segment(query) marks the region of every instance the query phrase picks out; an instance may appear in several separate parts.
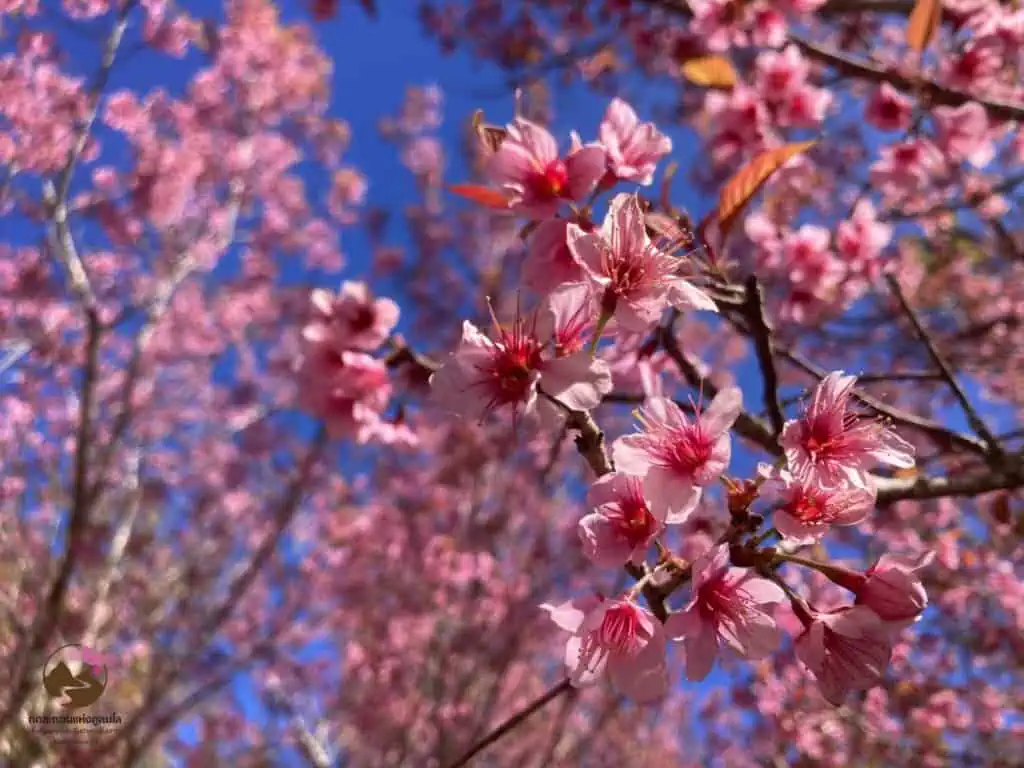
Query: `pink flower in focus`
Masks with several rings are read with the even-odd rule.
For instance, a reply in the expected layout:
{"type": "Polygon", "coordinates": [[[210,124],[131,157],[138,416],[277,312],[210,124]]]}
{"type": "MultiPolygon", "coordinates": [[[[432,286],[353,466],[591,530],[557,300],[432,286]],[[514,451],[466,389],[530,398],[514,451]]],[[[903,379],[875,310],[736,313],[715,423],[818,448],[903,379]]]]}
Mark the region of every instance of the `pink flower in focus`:
{"type": "Polygon", "coordinates": [[[574,283],[583,279],[583,270],[572,254],[567,243],[567,234],[569,222],[565,219],[557,218],[545,221],[538,226],[529,239],[526,256],[523,262],[521,274],[523,284],[541,294],[551,292],[564,283],[574,283]]]}
{"type": "Polygon", "coordinates": [[[760,659],[774,651],[781,641],[781,634],[773,619],[771,609],[762,608],[781,602],[786,596],[781,587],[769,580],[758,577],[750,570],[730,567],[729,546],[722,543],[707,552],[693,564],[692,600],[682,611],[672,614],[666,623],[666,633],[673,639],[685,638],[687,678],[693,682],[705,679],[713,667],[720,643],[724,643],[746,659],[760,659]]]}
{"type": "Polygon", "coordinates": [[[824,697],[831,703],[839,707],[850,691],[866,690],[879,683],[886,670],[892,653],[891,632],[882,620],[866,606],[855,606],[830,613],[815,613],[804,631],[795,642],[796,657],[814,674],[824,697]]]}
{"type": "Polygon", "coordinates": [[[590,233],[571,223],[568,229],[569,248],[601,295],[601,311],[611,313],[622,328],[629,331],[644,331],[653,324],[667,307],[689,307],[717,311],[712,299],[677,273],[683,262],[663,251],[652,243],[647,233],[644,217],[636,195],[623,193],[615,196],[611,202],[600,232],[590,233]]]}
{"type": "Polygon", "coordinates": [[[630,105],[622,99],[616,98],[609,104],[599,129],[599,139],[607,151],[608,168],[619,179],[630,181],[646,186],[651,184],[658,161],[673,150],[671,139],[661,133],[652,122],[640,123],[637,115],[630,105]]]}
{"type": "Polygon", "coordinates": [[[653,704],[664,698],[668,691],[669,683],[665,659],[665,636],[662,626],[650,612],[630,601],[605,599],[598,597],[570,601],[557,606],[546,604],[541,606],[558,626],[572,634],[567,644],[565,658],[573,687],[582,687],[594,684],[606,671],[613,686],[618,692],[639,704],[653,704]]]}
{"type": "Polygon", "coordinates": [[[888,83],[882,83],[873,93],[868,103],[865,116],[869,123],[880,130],[888,131],[905,130],[911,126],[913,114],[913,102],[888,83]]]}
{"type": "Polygon", "coordinates": [[[555,139],[545,128],[523,118],[517,118],[507,128],[507,135],[500,147],[488,161],[487,174],[509,194],[511,210],[539,221],[553,217],[564,200],[580,200],[590,193],[604,174],[606,167],[605,149],[597,143],[581,146],[574,137],[574,147],[564,159],[560,157],[555,139]]]}
{"type": "Polygon", "coordinates": [[[773,485],[778,488],[781,504],[774,512],[773,523],[783,538],[808,543],[820,539],[828,530],[830,526],[848,526],[861,522],[873,509],[876,498],[876,491],[873,486],[866,488],[843,484],[837,487],[826,487],[801,476],[794,477],[788,470],[780,470],[774,475],[773,485]]]}
{"type": "Polygon", "coordinates": [[[600,478],[592,485],[587,497],[587,503],[596,510],[585,516],[579,524],[579,534],[584,546],[584,554],[596,564],[609,567],[620,566],[627,562],[640,563],[651,543],[663,528],[662,522],[652,514],[644,497],[641,478],[615,473],[611,473],[600,478]]]}
{"type": "Polygon", "coordinates": [[[303,329],[303,339],[312,344],[332,344],[338,349],[356,349],[370,352],[381,346],[397,323],[399,316],[399,307],[389,298],[373,299],[365,283],[345,281],[335,297],[323,289],[315,289],[311,295],[313,315],[310,321],[303,329]]]}
{"type": "Polygon", "coordinates": [[[995,157],[995,146],[990,137],[990,127],[988,117],[984,107],[975,102],[968,102],[958,107],[937,107],[932,110],[937,129],[936,146],[956,163],[966,161],[978,168],[985,168],[995,157]]]}
{"type": "Polygon", "coordinates": [[[655,515],[669,524],[685,522],[700,501],[703,487],[714,481],[727,468],[731,455],[729,432],[741,409],[743,395],[737,388],[727,388],[720,391],[705,412],[698,411],[692,423],[673,401],[665,398],[651,398],[638,412],[644,431],[619,438],[613,445],[613,458],[618,471],[644,478],[644,493],[655,515]]]}
{"type": "Polygon", "coordinates": [[[868,607],[882,619],[901,629],[917,620],[928,604],[927,594],[916,572],[931,563],[934,558],[934,552],[928,552],[915,558],[908,558],[885,554],[866,572],[865,579],[856,591],[856,604],[868,607]]]}
{"type": "Polygon", "coordinates": [[[595,327],[597,316],[597,304],[589,283],[568,283],[548,296],[538,322],[538,334],[542,337],[552,339],[555,357],[563,357],[583,350],[590,333],[595,327]]]}
{"type": "MultiPolygon", "coordinates": [[[[509,329],[495,323],[498,338],[493,341],[466,320],[463,325],[463,335],[459,348],[441,368],[431,376],[430,383],[434,397],[441,406],[454,413],[484,418],[496,408],[511,407],[515,415],[533,415],[538,404],[538,386],[543,385],[544,392],[573,410],[589,410],[597,406],[612,387],[611,375],[605,362],[591,357],[584,351],[554,358],[549,332],[539,333],[536,316],[530,328],[518,317],[509,329]]],[[[545,411],[554,408],[552,404],[544,402],[545,411]]]]}
{"type": "Polygon", "coordinates": [[[810,483],[834,486],[848,481],[862,488],[870,488],[867,470],[876,462],[899,468],[914,467],[914,449],[911,445],[878,421],[859,417],[846,411],[857,377],[844,375],[841,371],[831,373],[820,382],[805,413],[799,419],[787,421],[780,438],[790,471],[810,483]]]}

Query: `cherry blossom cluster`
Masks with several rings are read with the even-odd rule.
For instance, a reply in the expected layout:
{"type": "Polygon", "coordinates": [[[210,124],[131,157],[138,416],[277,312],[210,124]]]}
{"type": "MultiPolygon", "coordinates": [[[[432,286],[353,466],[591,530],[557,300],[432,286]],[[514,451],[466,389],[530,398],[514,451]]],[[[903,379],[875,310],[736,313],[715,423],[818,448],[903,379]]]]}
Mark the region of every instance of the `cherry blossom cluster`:
{"type": "MultiPolygon", "coordinates": [[[[666,656],[669,640],[681,642],[688,680],[704,680],[724,648],[746,659],[761,659],[779,648],[784,634],[774,619],[777,606],[788,602],[801,627],[795,649],[829,701],[840,704],[847,692],[875,686],[886,670],[895,632],[918,617],[928,601],[914,572],[927,561],[883,557],[865,574],[793,556],[790,551],[819,541],[832,526],[851,526],[863,521],[875,504],[875,483],[868,471],[879,463],[906,470],[914,466],[914,448],[877,420],[860,418],[848,408],[856,378],[835,372],[822,379],[802,417],[786,422],[777,442],[785,458],[773,467],[762,465],[757,480],[738,483],[725,476],[731,457],[730,432],[742,411],[742,392],[734,386],[720,390],[708,405],[683,408],[653,385],[637,414],[640,430],[615,440],[586,498],[592,510],[578,524],[585,557],[600,566],[632,569],[636,584],[612,599],[599,594],[543,607],[557,626],[571,633],[565,658],[573,686],[587,686],[607,673],[615,690],[643,704],[663,700],[671,686],[666,656]],[[733,523],[720,540],[689,562],[673,554],[660,539],[668,526],[683,526],[707,499],[705,489],[725,483],[733,523]],[[818,611],[783,582],[777,568],[788,560],[816,569],[855,594],[855,604],[833,611],[818,611]],[[638,598],[671,583],[681,572],[687,575],[658,599],[689,579],[690,602],[660,618],[638,598]],[[761,520],[751,525],[750,506],[761,496],[774,500],[774,529],[755,536],[761,520]],[[653,546],[660,554],[652,570],[645,560],[653,546]],[[778,547],[760,547],[773,534],[782,539],[778,547]]],[[[481,420],[499,409],[535,425],[584,429],[580,421],[612,391],[613,373],[600,355],[602,335],[653,333],[667,309],[718,311],[712,296],[694,282],[698,278],[684,238],[652,237],[652,207],[633,192],[613,193],[600,228],[589,215],[598,197],[623,181],[651,185],[657,163],[671,151],[671,141],[619,98],[608,106],[597,141],[585,144],[575,132],[565,153],[544,126],[518,116],[492,145],[485,172],[512,212],[530,220],[521,283],[542,297],[535,311],[503,325],[495,316],[490,336],[466,320],[458,348],[430,379],[435,401],[450,412],[481,420]]],[[[871,231],[870,212],[862,207],[842,235],[845,242],[882,239],[871,231]]],[[[787,77],[768,63],[765,75],[782,91],[787,77]]]]}
{"type": "Polygon", "coordinates": [[[357,443],[412,444],[416,437],[405,425],[383,418],[392,394],[391,378],[385,360],[372,354],[384,345],[399,320],[399,306],[389,298],[374,298],[365,283],[345,281],[335,295],[323,289],[313,289],[310,298],[311,316],[302,330],[304,349],[297,365],[304,407],[323,421],[332,437],[354,439],[357,443]]]}

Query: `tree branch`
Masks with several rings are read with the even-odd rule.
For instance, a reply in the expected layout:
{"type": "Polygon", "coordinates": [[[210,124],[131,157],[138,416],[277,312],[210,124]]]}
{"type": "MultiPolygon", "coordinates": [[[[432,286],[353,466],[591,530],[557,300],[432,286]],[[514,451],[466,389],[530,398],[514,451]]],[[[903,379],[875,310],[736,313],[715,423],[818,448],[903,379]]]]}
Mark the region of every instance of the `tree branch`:
{"type": "Polygon", "coordinates": [[[771,330],[765,315],[763,291],[755,275],[751,275],[746,282],[746,295],[742,310],[747,321],[755,348],[763,380],[763,396],[765,405],[774,434],[776,438],[781,434],[785,420],[779,400],[778,390],[779,384],[777,371],[774,364],[771,330]]]}
{"type": "Polygon", "coordinates": [[[998,441],[978,413],[955,377],[954,373],[937,349],[935,343],[904,295],[894,275],[887,275],[886,280],[897,300],[924,344],[932,361],[941,372],[943,377],[959,403],[972,429],[984,440],[991,455],[997,457],[1002,456],[1003,451],[998,441]]]}
{"type": "Polygon", "coordinates": [[[1016,121],[1024,120],[1024,105],[981,98],[968,93],[946,87],[932,81],[904,76],[898,72],[862,62],[794,35],[790,35],[788,39],[810,58],[826,64],[844,75],[878,83],[886,83],[903,92],[920,94],[932,104],[957,107],[972,101],[982,105],[992,118],[1016,121]]]}

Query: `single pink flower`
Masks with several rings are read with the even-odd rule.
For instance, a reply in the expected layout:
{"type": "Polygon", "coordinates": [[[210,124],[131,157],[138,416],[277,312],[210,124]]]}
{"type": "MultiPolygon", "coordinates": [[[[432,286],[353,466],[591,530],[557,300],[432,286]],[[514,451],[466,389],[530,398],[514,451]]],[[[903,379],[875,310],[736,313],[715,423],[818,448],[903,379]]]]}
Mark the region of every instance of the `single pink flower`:
{"type": "Polygon", "coordinates": [[[728,466],[731,455],[729,432],[741,409],[743,395],[737,388],[727,388],[720,391],[705,412],[698,410],[692,423],[674,401],[664,398],[652,398],[638,411],[643,431],[619,438],[613,445],[613,458],[618,471],[643,478],[645,495],[654,514],[669,524],[684,523],[700,501],[703,487],[714,481],[728,466]]]}
{"type": "Polygon", "coordinates": [[[808,482],[832,486],[848,482],[863,488],[870,487],[867,470],[877,462],[898,468],[914,467],[914,450],[912,446],[877,420],[862,418],[847,412],[851,392],[857,377],[845,375],[840,371],[831,373],[819,384],[805,413],[798,419],[787,422],[780,437],[790,471],[808,482]]]}
{"type": "Polygon", "coordinates": [[[560,157],[555,139],[547,129],[523,118],[516,118],[507,128],[507,135],[496,152],[489,159],[487,170],[488,176],[508,193],[511,210],[537,220],[548,219],[555,215],[564,200],[581,200],[592,191],[604,174],[606,166],[605,150],[600,144],[594,143],[583,146],[575,136],[571,150],[564,159],[560,157]]]}
{"type": "Polygon", "coordinates": [[[878,129],[886,131],[905,130],[911,126],[913,115],[913,102],[888,83],[882,83],[873,93],[868,103],[865,116],[868,122],[878,129]]]}
{"type": "Polygon", "coordinates": [[[309,323],[303,329],[303,337],[307,342],[330,344],[339,349],[349,349],[372,351],[380,347],[398,322],[400,308],[389,298],[373,299],[365,283],[345,281],[336,296],[322,289],[316,289],[311,293],[312,316],[309,323]]]}
{"type": "Polygon", "coordinates": [[[928,552],[916,558],[908,558],[885,554],[866,572],[864,580],[856,590],[856,604],[868,607],[883,620],[901,629],[917,620],[928,604],[927,594],[916,572],[931,563],[934,558],[934,552],[928,552]]]}
{"type": "Polygon", "coordinates": [[[873,509],[876,498],[876,491],[873,486],[866,488],[845,484],[834,487],[825,487],[802,476],[795,476],[785,469],[775,473],[772,484],[778,491],[781,503],[775,510],[773,520],[775,526],[783,538],[808,543],[818,540],[827,532],[830,526],[849,526],[861,522],[873,509]]]}
{"type": "MultiPolygon", "coordinates": [[[[538,404],[538,386],[571,410],[589,410],[597,406],[613,385],[607,363],[582,351],[560,357],[555,356],[550,330],[542,335],[535,315],[530,327],[518,317],[510,328],[504,328],[495,321],[497,340],[492,340],[467,321],[463,323],[463,335],[458,349],[442,367],[431,376],[430,383],[436,401],[451,412],[483,418],[496,408],[511,407],[515,416],[535,414],[538,404]]],[[[545,410],[550,411],[555,406],[544,401],[545,410]]]]}
{"type": "Polygon", "coordinates": [[[683,260],[670,255],[652,243],[647,233],[644,216],[636,195],[623,193],[613,197],[600,232],[590,233],[571,223],[568,229],[569,248],[601,296],[602,311],[613,315],[618,324],[625,330],[641,332],[647,330],[668,306],[681,308],[690,307],[717,312],[713,299],[678,274],[683,260]]]}
{"type": "Polygon", "coordinates": [[[389,400],[391,391],[390,379],[386,366],[379,360],[365,353],[348,350],[339,351],[326,345],[311,344],[301,361],[299,374],[302,384],[301,399],[307,409],[322,419],[333,437],[355,436],[358,442],[366,442],[370,434],[365,428],[376,425],[389,400]]]}
{"type": "Polygon", "coordinates": [[[729,546],[721,543],[696,560],[693,565],[692,600],[683,610],[672,614],[666,623],[666,633],[673,639],[685,638],[687,678],[692,681],[704,680],[711,670],[722,642],[747,659],[764,658],[779,646],[782,636],[773,619],[771,609],[763,608],[780,602],[786,597],[781,587],[769,580],[758,577],[750,570],[730,566],[729,546]]]}
{"type": "Polygon", "coordinates": [[[620,566],[627,562],[640,563],[650,545],[663,527],[663,523],[651,511],[644,497],[641,478],[615,473],[611,473],[600,478],[592,485],[587,497],[587,504],[596,509],[582,519],[579,526],[579,534],[584,546],[584,554],[596,564],[609,567],[620,566]]]}
{"type": "Polygon", "coordinates": [[[991,138],[993,134],[985,108],[975,102],[968,102],[958,107],[939,106],[934,108],[932,113],[936,126],[936,146],[954,162],[958,163],[966,161],[977,168],[985,168],[995,158],[995,145],[991,138]]]}
{"type": "Polygon", "coordinates": [[[521,277],[524,285],[542,294],[551,292],[564,283],[575,283],[583,279],[583,270],[570,251],[567,242],[568,221],[560,217],[542,222],[529,238],[526,256],[522,265],[521,277]]]}
{"type": "Polygon", "coordinates": [[[794,643],[797,657],[814,675],[824,696],[831,703],[839,707],[850,691],[867,690],[880,682],[888,665],[892,652],[891,632],[884,622],[870,609],[864,606],[855,606],[828,613],[814,613],[806,623],[806,628],[794,643]]]}
{"type": "Polygon", "coordinates": [[[608,169],[619,179],[634,182],[641,185],[651,185],[658,161],[672,151],[672,140],[661,133],[652,122],[640,123],[638,116],[630,105],[620,98],[614,98],[609,105],[599,129],[600,141],[607,151],[608,169]]]}
{"type": "Polygon", "coordinates": [[[653,704],[663,699],[668,692],[669,683],[665,657],[665,636],[662,626],[650,612],[628,600],[608,600],[598,596],[592,598],[569,601],[558,606],[542,605],[556,625],[572,634],[566,646],[565,662],[570,672],[572,686],[582,687],[594,684],[606,671],[613,686],[618,692],[639,704],[653,704]]]}

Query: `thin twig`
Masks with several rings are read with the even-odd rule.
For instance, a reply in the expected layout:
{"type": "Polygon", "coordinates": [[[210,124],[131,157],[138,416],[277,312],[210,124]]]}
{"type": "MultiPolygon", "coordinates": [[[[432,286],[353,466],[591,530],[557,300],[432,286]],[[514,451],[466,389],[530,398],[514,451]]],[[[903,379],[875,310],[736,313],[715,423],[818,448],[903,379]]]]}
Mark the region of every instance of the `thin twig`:
{"type": "Polygon", "coordinates": [[[985,442],[991,455],[998,457],[1003,456],[1003,451],[998,441],[979,415],[948,364],[938,351],[935,344],[928,331],[924,327],[919,317],[904,295],[894,275],[887,275],[886,279],[891,290],[925,346],[932,361],[939,370],[962,408],[971,427],[985,442]]]}
{"type": "Polygon", "coordinates": [[[505,720],[474,745],[456,761],[450,764],[447,768],[463,768],[478,754],[488,747],[496,742],[550,702],[562,695],[567,693],[573,688],[570,681],[567,677],[525,707],[505,720]]]}

